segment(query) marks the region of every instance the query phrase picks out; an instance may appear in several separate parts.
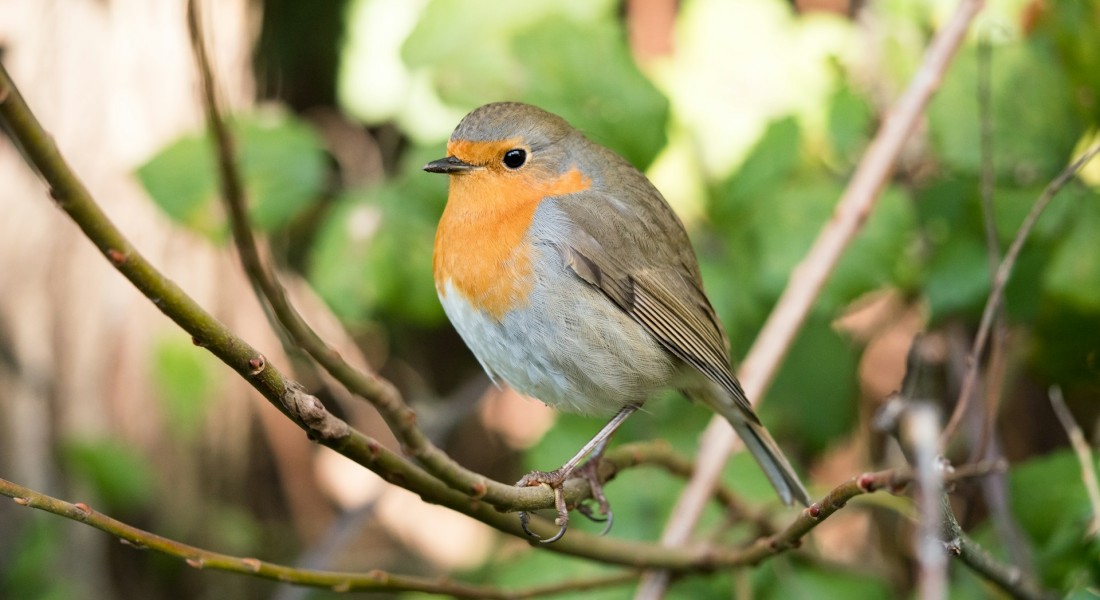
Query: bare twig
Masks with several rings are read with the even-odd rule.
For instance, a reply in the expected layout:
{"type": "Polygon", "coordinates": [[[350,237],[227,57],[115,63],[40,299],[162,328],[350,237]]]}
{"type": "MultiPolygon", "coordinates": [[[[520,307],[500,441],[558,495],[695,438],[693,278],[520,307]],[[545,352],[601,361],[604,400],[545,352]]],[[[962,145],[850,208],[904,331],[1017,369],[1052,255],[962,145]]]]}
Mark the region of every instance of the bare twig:
{"type": "Polygon", "coordinates": [[[938,600],[946,597],[947,585],[947,563],[940,539],[940,533],[944,520],[942,500],[944,496],[943,481],[943,465],[938,454],[938,443],[940,414],[936,406],[923,402],[908,404],[902,415],[899,427],[899,438],[909,449],[917,475],[918,533],[915,542],[918,565],[918,593],[921,600],[938,600]]]}
{"type": "Polygon", "coordinates": [[[979,373],[979,359],[983,354],[992,329],[994,319],[1003,300],[1004,290],[1010,277],[1022,248],[1042,213],[1065,184],[1071,180],[1081,168],[1100,152],[1100,144],[1085,152],[1048,184],[1020,226],[997,270],[989,296],[984,309],[974,343],[967,360],[968,366],[953,413],[941,437],[941,445],[945,446],[953,436],[970,401],[979,373]]]}
{"type": "MultiPolygon", "coordinates": [[[[991,85],[993,54],[989,31],[982,31],[978,41],[978,85],[977,89],[979,112],[981,162],[980,197],[990,279],[994,279],[1001,257],[1001,249],[996,229],[995,210],[995,193],[996,175],[994,165],[994,127],[991,85]]],[[[1005,344],[1008,332],[1003,305],[997,312],[988,366],[985,379],[985,399],[979,438],[970,455],[971,460],[977,460],[986,456],[986,450],[990,444],[1004,382],[1005,370],[1005,344]]]]}
{"type": "Polygon", "coordinates": [[[203,549],[145,531],[102,514],[81,503],[71,504],[0,478],[0,494],[14,499],[17,504],[38,509],[84,523],[119,538],[124,543],[139,549],[147,549],[184,560],[190,567],[231,572],[303,586],[328,589],[340,592],[386,592],[413,591],[463,598],[513,600],[617,586],[631,582],[639,576],[636,572],[630,571],[584,579],[576,579],[558,584],[513,590],[503,590],[496,587],[473,585],[442,578],[429,578],[398,575],[379,570],[373,570],[363,573],[326,571],[296,568],[272,563],[249,557],[237,557],[203,549]]]}
{"type": "Polygon", "coordinates": [[[1003,563],[991,555],[969,537],[962,529],[954,515],[946,495],[942,498],[945,516],[943,534],[946,547],[949,554],[956,557],[974,572],[993,583],[1010,596],[1018,600],[1054,600],[1061,596],[1042,588],[1017,567],[1003,563]]]}
{"type": "MultiPolygon", "coordinates": [[[[787,286],[742,365],[739,377],[749,398],[757,401],[762,398],[814,302],[845,249],[864,223],[889,176],[904,145],[965,36],[972,20],[984,4],[983,0],[962,0],[955,14],[937,35],[925,55],[924,61],[905,92],[890,111],[882,127],[869,146],[836,208],[834,214],[802,261],[793,271],[787,286]]],[[[662,543],[679,546],[687,541],[734,445],[734,435],[726,423],[717,418],[712,420],[703,437],[695,475],[680,498],[664,531],[662,543]]],[[[660,598],[667,585],[668,575],[648,574],[635,598],[660,598]]]]}
{"type": "Polygon", "coordinates": [[[1090,448],[1081,429],[1066,405],[1060,387],[1052,386],[1049,391],[1049,398],[1054,411],[1067,434],[1068,438],[1081,466],[1083,483],[1086,489],[1092,510],[1092,517],[1086,534],[1094,537],[1100,534],[1100,485],[1098,485],[1095,462],[1090,448]]]}

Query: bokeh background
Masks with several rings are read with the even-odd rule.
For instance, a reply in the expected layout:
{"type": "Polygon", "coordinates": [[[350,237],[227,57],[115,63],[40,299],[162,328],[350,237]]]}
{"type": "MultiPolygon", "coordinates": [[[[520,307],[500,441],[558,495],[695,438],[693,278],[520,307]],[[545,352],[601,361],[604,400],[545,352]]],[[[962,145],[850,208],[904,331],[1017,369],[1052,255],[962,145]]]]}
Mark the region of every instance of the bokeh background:
{"type": "MultiPolygon", "coordinates": [[[[444,0],[206,1],[204,21],[222,91],[232,112],[254,220],[298,305],[345,357],[378,370],[401,388],[435,440],[468,467],[503,481],[560,464],[601,425],[594,420],[552,414],[539,404],[491,386],[441,313],[430,274],[432,236],[446,197],[446,182],[419,169],[442,154],[445,140],[462,115],[485,101],[529,101],[561,115],[647,172],[686,222],[699,254],[708,291],[730,334],[734,357],[743,357],[797,263],[822,227],[885,112],[913,74],[931,35],[955,7],[947,1],[747,0],[567,0],[543,3],[444,0]]],[[[71,501],[83,501],[130,524],[212,550],[303,566],[452,576],[506,587],[560,581],[601,572],[605,567],[544,552],[420,500],[314,444],[126,284],[65,219],[11,145],[3,142],[0,159],[0,476],[71,501]]],[[[995,0],[981,14],[871,216],[830,280],[759,412],[818,494],[864,470],[904,464],[892,443],[869,426],[875,410],[901,383],[913,335],[924,332],[923,391],[949,412],[991,278],[981,207],[983,177],[993,205],[994,236],[1003,250],[1045,185],[1078,153],[1096,141],[1100,112],[1100,2],[995,0]]],[[[184,3],[137,0],[0,0],[0,58],[77,172],[139,249],[191,294],[360,429],[391,441],[373,411],[341,390],[273,333],[236,264],[220,202],[186,28],[184,3]]],[[[955,500],[965,527],[990,549],[1053,588],[1082,597],[1100,584],[1099,550],[1077,464],[1046,397],[1056,383],[1091,441],[1100,435],[1100,163],[1094,163],[1052,203],[1025,248],[1008,289],[1004,349],[979,393],[995,397],[994,437],[982,445],[985,408],[966,420],[950,455],[956,462],[1001,454],[1013,463],[1007,474],[960,487],[955,500]]],[[[180,561],[133,549],[83,525],[0,502],[0,598],[323,598],[334,594],[186,567],[180,561]]],[[[861,499],[814,532],[805,548],[740,575],[737,588],[760,598],[879,598],[910,593],[913,577],[907,502],[882,494],[861,499]]],[[[608,486],[619,537],[657,538],[683,483],[661,472],[637,469],[608,486]]],[[[706,410],[669,397],[628,421],[617,441],[665,439],[690,456],[710,414],[706,410]]],[[[738,455],[726,470],[726,483],[780,522],[786,518],[750,459],[738,455]]],[[[734,576],[726,573],[674,583],[670,598],[729,598],[734,576]]],[[[952,565],[952,598],[983,598],[995,592],[960,565],[952,565]]],[[[752,533],[713,511],[703,519],[706,535],[730,542],[752,533]]],[[[628,598],[622,587],[580,597],[628,598]]]]}

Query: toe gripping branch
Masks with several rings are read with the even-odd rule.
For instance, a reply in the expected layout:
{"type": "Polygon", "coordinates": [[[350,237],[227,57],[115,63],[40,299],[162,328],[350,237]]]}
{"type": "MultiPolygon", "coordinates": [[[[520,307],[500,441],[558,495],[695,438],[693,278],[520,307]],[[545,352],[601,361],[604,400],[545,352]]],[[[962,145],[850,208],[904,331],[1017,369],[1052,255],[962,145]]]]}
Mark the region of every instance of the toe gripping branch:
{"type": "Polygon", "coordinates": [[[569,521],[569,514],[564,495],[564,483],[574,476],[580,476],[586,480],[591,490],[591,498],[597,505],[595,510],[583,501],[575,507],[578,512],[593,522],[607,523],[600,535],[606,535],[614,524],[614,517],[598,476],[599,456],[570,472],[563,469],[547,472],[543,471],[534,471],[526,475],[516,483],[516,487],[528,487],[542,485],[548,485],[553,490],[557,515],[555,522],[559,527],[558,532],[551,537],[543,539],[529,528],[530,515],[526,510],[518,513],[521,527],[526,534],[544,544],[556,542],[563,537],[567,530],[569,521]]]}

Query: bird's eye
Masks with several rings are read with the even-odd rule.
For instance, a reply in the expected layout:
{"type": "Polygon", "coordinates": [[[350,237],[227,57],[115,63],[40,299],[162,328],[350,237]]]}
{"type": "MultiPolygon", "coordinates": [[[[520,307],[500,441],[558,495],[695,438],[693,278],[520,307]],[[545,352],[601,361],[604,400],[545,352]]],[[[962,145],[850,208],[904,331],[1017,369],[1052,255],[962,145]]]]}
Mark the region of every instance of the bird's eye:
{"type": "Polygon", "coordinates": [[[522,149],[511,149],[504,154],[503,161],[504,165],[510,169],[517,169],[525,164],[527,157],[526,151],[522,149]]]}

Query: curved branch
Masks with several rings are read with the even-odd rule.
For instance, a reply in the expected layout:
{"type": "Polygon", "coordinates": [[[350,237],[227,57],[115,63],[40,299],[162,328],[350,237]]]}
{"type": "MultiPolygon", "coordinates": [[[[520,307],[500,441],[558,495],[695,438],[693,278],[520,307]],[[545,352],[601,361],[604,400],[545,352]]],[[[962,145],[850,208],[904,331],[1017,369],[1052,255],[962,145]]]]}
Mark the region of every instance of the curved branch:
{"type": "Polygon", "coordinates": [[[967,369],[954,410],[940,438],[940,446],[946,446],[953,436],[969,404],[979,373],[979,359],[983,355],[997,315],[1004,297],[1004,292],[1019,255],[1031,232],[1042,213],[1061,189],[1076,175],[1079,170],[1100,152],[1100,144],[1085,152],[1048,184],[1021,224],[1011,244],[996,271],[992,288],[984,308],[972,348],[967,358],[967,369]]]}
{"type": "Polygon", "coordinates": [[[379,570],[373,570],[363,573],[303,569],[272,563],[249,557],[238,557],[206,550],[148,532],[119,521],[92,509],[84,503],[68,503],[0,478],[0,495],[11,497],[19,505],[38,509],[86,524],[117,537],[124,543],[139,549],[147,549],[185,560],[188,565],[197,569],[208,568],[310,587],[323,588],[339,592],[416,591],[462,598],[510,600],[546,596],[560,593],[610,587],[631,582],[639,576],[636,572],[624,572],[584,579],[577,579],[556,584],[508,591],[493,587],[468,584],[447,579],[397,575],[379,570]]]}

